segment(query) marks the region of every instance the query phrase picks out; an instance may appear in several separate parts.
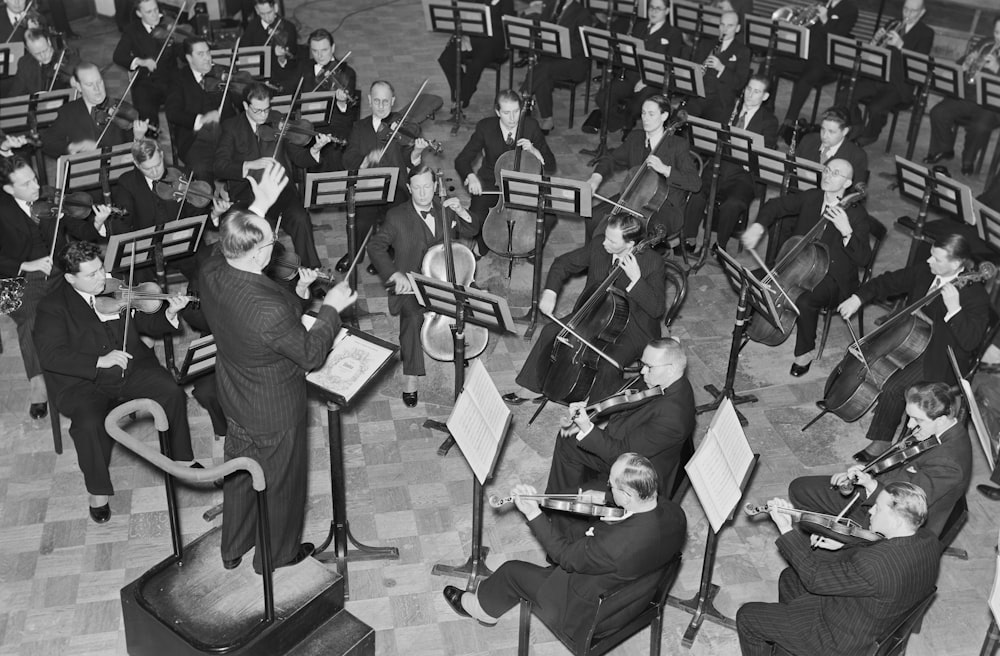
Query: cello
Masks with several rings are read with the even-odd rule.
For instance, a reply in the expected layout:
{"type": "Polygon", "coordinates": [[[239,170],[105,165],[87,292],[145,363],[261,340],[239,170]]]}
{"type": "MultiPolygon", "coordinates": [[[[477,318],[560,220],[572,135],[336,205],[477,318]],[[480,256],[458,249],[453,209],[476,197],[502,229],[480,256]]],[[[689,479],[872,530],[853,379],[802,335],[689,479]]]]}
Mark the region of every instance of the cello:
{"type": "MultiPolygon", "coordinates": [[[[892,376],[917,359],[926,349],[931,339],[934,326],[917,312],[941,295],[943,287],[939,287],[900,310],[873,332],[859,339],[848,348],[844,356],[828,377],[823,400],[819,402],[823,414],[832,413],[847,422],[856,421],[874,405],[883,387],[892,376]]],[[[985,282],[996,276],[996,266],[989,262],[981,262],[977,271],[959,276],[950,283],[957,288],[976,282],[985,282]]]]}
{"type": "MultiPolygon", "coordinates": [[[[780,290],[774,299],[774,305],[778,312],[780,328],[766,321],[754,320],[748,325],[746,335],[753,341],[770,346],[776,346],[784,342],[795,328],[798,311],[793,300],[803,293],[813,290],[826,275],[829,269],[830,258],[827,246],[819,241],[829,223],[824,215],[804,236],[793,236],[783,244],[776,264],[763,278],[764,282],[772,283],[780,290]]],[[[860,182],[854,186],[855,191],[846,195],[838,202],[838,206],[845,209],[862,201],[866,195],[866,185],[860,182]]]]}
{"type": "MultiPolygon", "coordinates": [[[[542,388],[543,395],[552,401],[568,403],[580,401],[588,396],[596,376],[598,364],[608,346],[615,343],[629,322],[630,312],[627,293],[614,285],[624,272],[620,260],[611,269],[606,278],[592,289],[584,292],[580,298],[585,300],[572,315],[559,323],[565,327],[556,335],[550,358],[550,364],[542,388]]],[[[664,239],[666,231],[662,225],[657,225],[654,233],[634,246],[632,252],[637,255],[664,239]]]]}

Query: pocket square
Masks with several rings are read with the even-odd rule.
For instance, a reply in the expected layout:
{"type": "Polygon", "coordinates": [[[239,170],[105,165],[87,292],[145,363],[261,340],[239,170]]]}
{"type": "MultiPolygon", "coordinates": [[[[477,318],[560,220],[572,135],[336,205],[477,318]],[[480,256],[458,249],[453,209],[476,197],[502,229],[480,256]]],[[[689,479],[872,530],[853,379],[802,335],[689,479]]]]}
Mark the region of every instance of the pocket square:
{"type": "Polygon", "coordinates": [[[592,526],[590,527],[589,527],[585,534],[586,536],[593,537],[595,532],[595,528],[592,526]]]}
{"type": "Polygon", "coordinates": [[[661,38],[660,41],[661,45],[669,45],[669,39],[663,38],[661,38]]]}
{"type": "Polygon", "coordinates": [[[737,59],[737,57],[734,53],[729,59],[730,62],[735,62],[737,59]]]}

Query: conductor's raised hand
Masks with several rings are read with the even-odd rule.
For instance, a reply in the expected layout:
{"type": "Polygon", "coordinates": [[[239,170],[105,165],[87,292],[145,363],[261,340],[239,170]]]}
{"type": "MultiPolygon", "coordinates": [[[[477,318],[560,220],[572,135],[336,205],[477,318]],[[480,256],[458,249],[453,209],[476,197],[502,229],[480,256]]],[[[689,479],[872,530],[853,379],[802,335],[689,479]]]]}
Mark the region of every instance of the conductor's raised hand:
{"type": "Polygon", "coordinates": [[[128,362],[132,357],[129,353],[119,350],[114,350],[101,356],[97,360],[96,367],[100,369],[106,369],[118,366],[123,370],[127,368],[128,362]]]}
{"type": "Polygon", "coordinates": [[[511,495],[515,497],[515,504],[520,512],[529,520],[533,519],[541,513],[539,504],[537,500],[533,498],[527,498],[538,494],[536,489],[532,486],[524,484],[518,484],[511,490],[511,495]]]}
{"type": "Polygon", "coordinates": [[[339,314],[354,304],[357,298],[357,293],[350,288],[349,281],[345,280],[330,288],[324,297],[323,304],[334,308],[339,314]]]}
{"type": "Polygon", "coordinates": [[[283,166],[275,160],[267,158],[269,161],[264,164],[259,183],[253,176],[248,178],[254,197],[254,205],[263,208],[265,212],[275,203],[288,183],[288,177],[283,166]]]}

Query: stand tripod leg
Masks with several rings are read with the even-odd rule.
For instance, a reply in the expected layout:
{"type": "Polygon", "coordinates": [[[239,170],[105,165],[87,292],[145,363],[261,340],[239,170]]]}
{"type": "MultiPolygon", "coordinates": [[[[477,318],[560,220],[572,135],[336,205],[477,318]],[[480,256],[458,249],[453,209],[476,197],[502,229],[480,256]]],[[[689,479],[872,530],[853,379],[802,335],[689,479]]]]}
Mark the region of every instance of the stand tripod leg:
{"type": "Polygon", "coordinates": [[[438,576],[468,577],[466,590],[471,592],[476,589],[479,579],[489,577],[493,572],[485,565],[485,560],[489,552],[489,548],[482,545],[483,495],[483,489],[478,479],[473,476],[473,501],[472,542],[470,555],[464,564],[457,566],[435,564],[432,569],[432,574],[438,576]]]}
{"type": "Polygon", "coordinates": [[[711,582],[717,548],[718,536],[710,525],[708,529],[709,534],[706,544],[701,580],[698,594],[688,600],[681,600],[669,595],[667,601],[668,605],[691,613],[693,616],[683,636],[682,643],[687,648],[691,647],[704,620],[708,619],[718,624],[735,630],[736,626],[735,622],[718,611],[714,605],[714,600],[721,588],[711,582]]]}
{"type": "MultiPolygon", "coordinates": [[[[697,407],[695,413],[699,414],[717,409],[725,398],[729,398],[734,406],[746,403],[756,402],[758,399],[753,395],[740,395],[735,393],[734,389],[736,370],[746,324],[748,312],[748,291],[747,282],[743,281],[738,304],[737,316],[734,326],[725,384],[721,391],[713,385],[707,385],[703,388],[714,396],[713,401],[697,407]]],[[[742,426],[746,426],[748,422],[739,410],[735,410],[742,426]]]]}

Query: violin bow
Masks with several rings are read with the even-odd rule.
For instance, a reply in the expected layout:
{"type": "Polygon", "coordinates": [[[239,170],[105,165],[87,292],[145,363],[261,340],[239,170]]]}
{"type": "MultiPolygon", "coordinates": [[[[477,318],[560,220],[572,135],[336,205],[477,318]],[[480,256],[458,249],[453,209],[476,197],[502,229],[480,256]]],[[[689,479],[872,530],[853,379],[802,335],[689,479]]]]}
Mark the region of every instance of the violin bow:
{"type": "Polygon", "coordinates": [[[63,212],[63,208],[65,197],[65,191],[68,181],[68,174],[69,162],[65,160],[62,171],[62,182],[60,190],[60,198],[52,240],[52,244],[50,250],[50,259],[54,258],[63,212]]]}
{"type": "Polygon", "coordinates": [[[764,263],[755,249],[747,249],[756,261],[764,270],[766,275],[760,282],[772,282],[776,287],[779,292],[788,302],[796,314],[800,314],[799,310],[794,302],[780,284],[777,278],[777,274],[764,263]]]}
{"type": "Polygon", "coordinates": [[[592,350],[598,355],[616,368],[617,370],[622,371],[622,366],[615,360],[594,345],[552,314],[543,311],[542,313],[551,319],[564,330],[568,332],[579,340],[586,346],[592,350]]]}
{"type": "Polygon", "coordinates": [[[291,116],[294,110],[296,101],[299,99],[303,82],[301,77],[294,93],[291,98],[288,115],[287,113],[283,119],[272,153],[272,157],[277,161],[279,154],[279,150],[286,135],[291,116]]]}
{"type": "Polygon", "coordinates": [[[138,76],[138,69],[130,74],[128,83],[121,96],[115,104],[113,110],[109,112],[105,125],[95,143],[99,147],[102,140],[106,134],[123,103],[125,97],[132,87],[138,76]]]}
{"type": "Polygon", "coordinates": [[[181,16],[185,13],[187,0],[182,0],[180,7],[171,27],[163,42],[159,52],[154,60],[157,65],[165,52],[178,26],[181,16]]]}
{"type": "Polygon", "coordinates": [[[268,35],[263,46],[265,47],[269,46],[272,39],[276,33],[277,29],[280,25],[284,19],[279,15],[275,20],[273,25],[268,28],[268,35]]]}
{"type": "Polygon", "coordinates": [[[19,18],[12,27],[11,32],[5,40],[5,44],[10,42],[14,34],[20,26],[26,19],[36,0],[30,0],[30,2],[26,5],[19,18]]]}
{"type": "Polygon", "coordinates": [[[359,262],[365,251],[364,250],[374,230],[374,226],[371,226],[367,232],[365,237],[356,254],[355,257],[347,271],[344,275],[344,280],[349,280],[354,270],[359,262]]]}
{"type": "Polygon", "coordinates": [[[332,67],[329,71],[326,71],[311,92],[317,92],[321,86],[329,80],[337,70],[350,56],[353,51],[349,51],[343,58],[338,61],[336,65],[332,67]]]}
{"type": "Polygon", "coordinates": [[[54,86],[56,82],[67,52],[67,48],[64,46],[61,53],[59,58],[53,70],[52,79],[46,92],[51,92],[54,90],[54,86]]]}
{"type": "MultiPolygon", "coordinates": [[[[122,351],[127,353],[127,347],[128,331],[131,313],[131,306],[133,294],[132,288],[134,281],[134,275],[136,248],[136,240],[132,240],[131,247],[131,257],[129,271],[129,291],[126,295],[126,300],[122,351]]],[[[122,368],[122,377],[124,379],[127,367],[127,362],[125,367],[122,368]]]]}
{"type": "Polygon", "coordinates": [[[238,54],[238,50],[240,46],[242,35],[236,39],[232,52],[231,60],[229,64],[228,73],[218,110],[221,123],[221,116],[226,100],[227,95],[229,90],[238,54]]]}
{"type": "Polygon", "coordinates": [[[400,119],[396,122],[396,126],[390,136],[386,144],[379,153],[378,161],[380,161],[384,154],[402,126],[411,111],[415,105],[416,101],[419,97],[428,83],[429,79],[425,79],[418,90],[412,101],[411,101],[400,119]]]}

